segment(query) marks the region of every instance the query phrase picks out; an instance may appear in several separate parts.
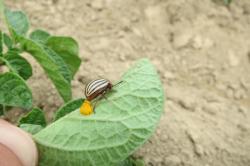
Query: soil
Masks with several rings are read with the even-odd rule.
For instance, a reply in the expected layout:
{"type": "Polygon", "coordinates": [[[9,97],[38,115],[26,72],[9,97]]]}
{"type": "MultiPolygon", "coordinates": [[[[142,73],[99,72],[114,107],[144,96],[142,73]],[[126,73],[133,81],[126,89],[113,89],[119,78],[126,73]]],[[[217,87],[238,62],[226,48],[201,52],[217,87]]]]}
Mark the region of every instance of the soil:
{"type": "MultiPolygon", "coordinates": [[[[74,37],[78,41],[80,48],[80,55],[83,62],[72,84],[74,98],[82,97],[85,84],[93,79],[101,77],[107,78],[114,82],[138,59],[145,57],[149,58],[159,71],[165,91],[165,110],[157,129],[151,140],[138,150],[134,156],[145,159],[146,165],[155,166],[250,166],[250,20],[250,0],[234,0],[230,6],[225,6],[222,0],[146,0],[80,0],[29,0],[23,1],[9,0],[5,2],[9,7],[25,11],[30,19],[31,29],[42,28],[56,35],[65,35],[74,37]]],[[[52,119],[53,113],[63,102],[39,65],[28,55],[24,55],[29,59],[34,68],[34,75],[28,82],[33,92],[35,104],[46,110],[48,119],[52,119]]]]}

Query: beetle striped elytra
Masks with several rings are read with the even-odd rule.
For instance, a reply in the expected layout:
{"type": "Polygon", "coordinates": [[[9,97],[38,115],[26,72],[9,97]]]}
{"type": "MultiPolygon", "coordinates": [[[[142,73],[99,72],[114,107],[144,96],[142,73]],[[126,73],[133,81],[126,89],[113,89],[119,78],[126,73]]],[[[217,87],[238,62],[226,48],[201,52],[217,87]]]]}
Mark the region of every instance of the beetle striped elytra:
{"type": "Polygon", "coordinates": [[[90,101],[98,97],[99,96],[103,95],[105,93],[109,90],[111,90],[113,86],[111,82],[105,79],[98,79],[94,80],[87,84],[87,86],[85,88],[85,95],[87,99],[88,100],[90,101]]]}
{"type": "Polygon", "coordinates": [[[122,81],[119,82],[113,85],[109,80],[105,79],[98,79],[94,80],[87,84],[85,88],[85,95],[87,100],[92,101],[92,100],[98,98],[96,97],[102,96],[107,92],[109,91],[115,86],[121,83],[122,81]]]}

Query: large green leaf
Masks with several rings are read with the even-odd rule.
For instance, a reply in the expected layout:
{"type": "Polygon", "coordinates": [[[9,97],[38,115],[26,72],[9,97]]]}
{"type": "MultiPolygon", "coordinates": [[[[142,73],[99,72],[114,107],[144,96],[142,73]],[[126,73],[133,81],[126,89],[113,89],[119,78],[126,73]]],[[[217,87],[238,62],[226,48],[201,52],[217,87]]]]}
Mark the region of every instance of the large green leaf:
{"type": "Polygon", "coordinates": [[[45,118],[44,113],[41,109],[37,108],[33,108],[28,114],[22,117],[19,121],[19,125],[24,124],[32,124],[39,125],[44,127],[46,126],[46,122],[45,118]]]}
{"type": "Polygon", "coordinates": [[[37,143],[39,149],[40,157],[39,165],[43,166],[47,165],[52,166],[61,165],[74,166],[78,166],[82,165],[87,166],[93,165],[98,166],[109,166],[116,165],[127,158],[131,154],[149,138],[152,134],[163,110],[163,103],[164,99],[162,86],[158,75],[154,67],[146,58],[136,63],[122,78],[123,82],[118,86],[114,87],[114,91],[107,94],[108,100],[101,100],[97,106],[95,111],[96,113],[89,116],[85,116],[81,115],[78,109],[61,118],[45,128],[35,135],[34,138],[37,143]]]}
{"type": "Polygon", "coordinates": [[[34,30],[30,35],[30,38],[35,41],[39,42],[44,43],[46,42],[50,35],[49,33],[43,30],[38,29],[34,30]]]}
{"type": "Polygon", "coordinates": [[[40,45],[47,54],[47,57],[48,55],[58,67],[60,73],[64,78],[66,80],[70,83],[72,78],[71,73],[68,67],[62,58],[55,52],[53,50],[42,44],[40,45]]]}
{"type": "Polygon", "coordinates": [[[8,73],[0,74],[0,104],[2,104],[8,106],[13,106],[25,108],[31,108],[32,104],[32,95],[30,90],[21,77],[16,74],[8,72],[6,72],[8,73]]]}
{"type": "Polygon", "coordinates": [[[56,112],[54,120],[57,120],[62,117],[71,112],[74,111],[81,106],[84,100],[83,98],[79,98],[81,99],[77,99],[69,102],[64,105],[56,112]]]}
{"type": "Polygon", "coordinates": [[[45,71],[50,79],[51,79],[58,91],[64,100],[65,101],[69,101],[71,98],[71,86],[69,80],[65,79],[65,73],[61,73],[64,72],[66,72],[66,70],[61,71],[63,66],[58,66],[59,62],[60,61],[57,61],[60,57],[56,59],[55,56],[57,55],[53,55],[49,54],[47,50],[45,50],[43,46],[39,44],[32,40],[22,37],[19,40],[22,45],[24,50],[28,52],[38,61],[45,71]]]}
{"type": "Polygon", "coordinates": [[[21,36],[25,36],[28,31],[29,27],[29,22],[27,16],[21,11],[12,11],[8,9],[5,8],[5,18],[8,25],[9,30],[13,38],[14,37],[16,40],[16,37],[21,36]]]}
{"type": "Polygon", "coordinates": [[[78,58],[79,51],[79,47],[77,43],[73,38],[69,37],[62,37],[56,36],[52,36],[50,37],[49,37],[46,44],[52,49],[59,55],[61,56],[68,66],[71,71],[72,75],[73,77],[81,64],[81,61],[79,57],[78,58]]]}
{"type": "Polygon", "coordinates": [[[15,52],[8,52],[4,57],[6,65],[8,66],[10,70],[20,75],[23,79],[27,80],[31,75],[32,77],[32,68],[28,61],[19,55],[15,52]]]}

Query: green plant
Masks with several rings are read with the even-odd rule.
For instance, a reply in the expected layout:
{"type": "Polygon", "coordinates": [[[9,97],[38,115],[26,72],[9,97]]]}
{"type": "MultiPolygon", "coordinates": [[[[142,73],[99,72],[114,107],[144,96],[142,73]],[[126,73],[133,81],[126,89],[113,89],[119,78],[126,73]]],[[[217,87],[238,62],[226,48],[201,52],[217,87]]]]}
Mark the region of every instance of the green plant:
{"type": "Polygon", "coordinates": [[[124,160],[130,155],[151,136],[162,113],[164,100],[162,86],[156,71],[151,63],[146,58],[139,61],[124,74],[122,78],[123,83],[120,86],[114,87],[114,91],[107,94],[108,100],[101,100],[96,109],[96,113],[89,116],[84,116],[80,114],[79,109],[84,99],[79,99],[71,101],[60,108],[55,114],[54,122],[44,128],[42,124],[32,123],[32,121],[37,122],[38,120],[31,116],[32,112],[28,115],[30,118],[29,124],[25,124],[24,129],[32,133],[39,149],[40,155],[39,165],[44,166],[68,165],[70,166],[87,165],[104,166],[121,165],[126,166],[143,165],[142,162],[131,162],[131,159],[124,160]]]}
{"type": "Polygon", "coordinates": [[[2,1],[0,1],[0,12],[2,20],[6,23],[10,35],[1,31],[0,29],[0,68],[7,65],[8,71],[0,74],[0,99],[1,109],[0,113],[3,114],[6,106],[10,106],[21,107],[27,109],[32,109],[32,95],[30,90],[24,81],[28,79],[32,76],[32,68],[28,61],[23,57],[21,55],[25,52],[31,54],[42,67],[47,75],[51,80],[64,101],[68,101],[71,100],[71,81],[79,67],[81,62],[80,58],[78,57],[79,51],[78,44],[72,37],[54,36],[43,30],[35,30],[28,35],[29,25],[28,17],[21,11],[12,11],[7,8],[5,8],[2,1]]]}
{"type": "MultiPolygon", "coordinates": [[[[67,103],[60,108],[55,114],[54,121],[47,126],[43,110],[34,107],[30,112],[20,119],[19,123],[19,127],[31,133],[39,151],[39,166],[53,166],[60,165],[75,166],[82,165],[86,166],[90,165],[101,166],[144,166],[144,161],[128,158],[136,149],[145,143],[152,134],[161,115],[163,110],[163,103],[164,99],[163,90],[159,77],[154,67],[149,60],[145,59],[140,60],[124,74],[121,78],[123,82],[118,86],[114,87],[112,91],[106,94],[107,100],[101,100],[98,104],[95,110],[96,113],[89,116],[84,116],[80,114],[79,109],[84,100],[83,98],[69,101],[71,100],[70,82],[81,63],[78,57],[78,47],[76,43],[72,38],[51,36],[46,32],[42,30],[36,30],[27,37],[28,25],[26,16],[21,12],[11,11],[5,9],[5,17],[10,33],[10,37],[6,34],[0,35],[8,49],[6,53],[1,48],[1,63],[8,66],[10,71],[0,75],[0,103],[4,109],[6,105],[22,107],[28,109],[32,108],[32,96],[30,91],[24,80],[31,76],[32,70],[28,62],[20,56],[23,51],[30,53],[42,66],[62,97],[67,103]],[[11,60],[12,56],[22,58],[17,65],[11,60]],[[7,55],[11,56],[10,60],[7,55]]],[[[0,2],[0,8],[3,13],[3,8],[0,2]]]]}

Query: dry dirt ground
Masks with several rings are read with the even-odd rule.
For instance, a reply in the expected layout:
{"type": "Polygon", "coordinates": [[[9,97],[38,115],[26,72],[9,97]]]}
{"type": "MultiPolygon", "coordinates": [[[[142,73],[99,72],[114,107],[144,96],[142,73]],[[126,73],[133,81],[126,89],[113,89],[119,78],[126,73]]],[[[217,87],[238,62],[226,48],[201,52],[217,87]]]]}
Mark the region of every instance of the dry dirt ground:
{"type": "MultiPolygon", "coordinates": [[[[250,166],[250,0],[234,0],[230,7],[226,7],[221,0],[107,0],[30,0],[21,1],[8,0],[7,3],[9,7],[25,10],[30,19],[32,29],[43,28],[56,35],[68,35],[74,37],[80,44],[80,55],[83,62],[72,84],[75,98],[83,96],[82,88],[88,81],[100,77],[108,78],[113,81],[117,81],[124,71],[139,58],[148,57],[159,71],[165,91],[165,110],[158,127],[152,139],[136,152],[136,157],[143,157],[147,165],[162,166],[250,166]]],[[[61,99],[39,66],[29,57],[34,67],[34,76],[28,81],[33,90],[35,103],[48,111],[48,118],[52,118],[52,112],[58,108],[62,103],[61,99]]]]}

